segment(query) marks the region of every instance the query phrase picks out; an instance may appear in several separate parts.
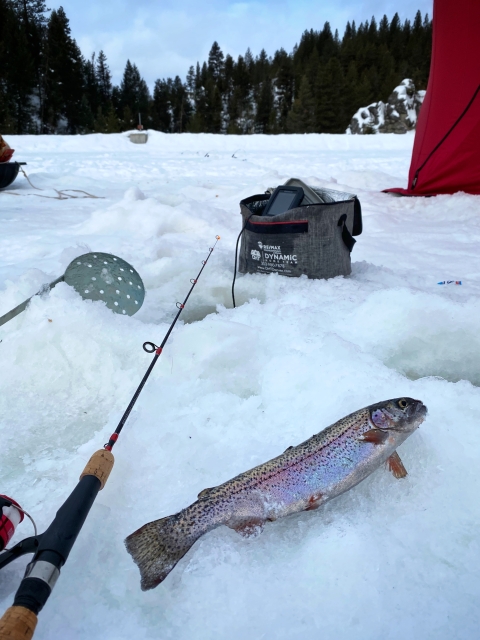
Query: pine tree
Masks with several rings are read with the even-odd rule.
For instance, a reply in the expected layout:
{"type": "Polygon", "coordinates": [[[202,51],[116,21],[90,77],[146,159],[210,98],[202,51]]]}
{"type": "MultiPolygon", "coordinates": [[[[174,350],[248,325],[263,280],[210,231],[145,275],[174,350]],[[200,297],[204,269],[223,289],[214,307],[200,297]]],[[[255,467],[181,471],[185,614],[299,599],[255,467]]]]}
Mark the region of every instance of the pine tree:
{"type": "Polygon", "coordinates": [[[274,101],[272,81],[270,75],[271,63],[265,50],[263,48],[259,55],[255,60],[253,75],[253,93],[256,106],[255,111],[255,132],[260,133],[272,133],[275,129],[275,122],[274,101]]]}
{"type": "Polygon", "coordinates": [[[120,85],[119,99],[119,106],[125,128],[128,129],[137,124],[139,115],[141,115],[143,124],[148,123],[150,102],[150,96],[148,88],[145,81],[141,76],[139,71],[136,65],[127,60],[122,81],[120,85]]]}
{"type": "Polygon", "coordinates": [[[22,73],[31,74],[32,90],[39,104],[38,115],[41,122],[43,122],[43,118],[45,97],[45,45],[47,26],[48,21],[46,15],[49,10],[46,6],[44,0],[9,0],[19,20],[26,38],[29,55],[32,64],[29,71],[27,67],[22,73]]]}
{"type": "Polygon", "coordinates": [[[120,122],[117,116],[114,108],[111,102],[107,110],[106,121],[106,129],[105,133],[118,133],[121,129],[120,122]]]}
{"type": "Polygon", "coordinates": [[[205,120],[206,132],[211,133],[220,133],[222,126],[222,111],[223,107],[222,98],[219,86],[215,84],[214,79],[210,78],[207,80],[206,93],[206,97],[205,120]]]}
{"type": "Polygon", "coordinates": [[[71,37],[71,32],[68,19],[62,7],[57,10],[52,11],[48,24],[45,47],[44,67],[45,85],[45,96],[44,123],[49,131],[55,131],[69,133],[80,132],[84,123],[84,116],[81,105],[84,92],[84,81],[83,72],[84,62],[77,44],[71,37]]]}
{"type": "Polygon", "coordinates": [[[352,60],[349,65],[345,76],[344,89],[344,109],[345,119],[344,123],[347,127],[352,117],[359,108],[366,105],[358,103],[357,89],[358,85],[358,72],[356,63],[352,60]]]}
{"type": "Polygon", "coordinates": [[[99,106],[94,120],[93,131],[96,133],[107,133],[107,120],[104,114],[101,106],[99,106]]]}
{"type": "Polygon", "coordinates": [[[306,76],[303,76],[300,86],[299,95],[295,100],[287,118],[287,128],[290,133],[310,133],[314,132],[315,111],[315,101],[310,84],[306,76]]]}
{"type": "Polygon", "coordinates": [[[210,77],[217,83],[221,80],[224,64],[224,55],[220,47],[216,41],[212,44],[208,57],[208,72],[210,77]]]}
{"type": "Polygon", "coordinates": [[[233,74],[234,87],[235,87],[229,106],[229,133],[251,133],[254,126],[254,118],[253,113],[251,76],[250,71],[253,67],[253,59],[248,49],[245,58],[240,55],[234,67],[233,74]]]}
{"type": "MultiPolygon", "coordinates": [[[[96,69],[95,54],[94,52],[89,60],[84,61],[83,65],[84,87],[84,94],[88,102],[90,114],[96,113],[101,104],[99,87],[96,74],[96,69]]],[[[85,109],[84,105],[81,109],[85,109]]]]}
{"type": "Polygon", "coordinates": [[[91,133],[95,131],[95,120],[92,111],[90,102],[86,94],[83,94],[80,103],[77,116],[78,118],[77,132],[82,133],[91,133]]]}
{"type": "Polygon", "coordinates": [[[179,76],[176,76],[171,85],[171,94],[172,114],[173,132],[179,133],[183,133],[187,128],[188,121],[192,113],[192,109],[188,98],[187,87],[182,82],[179,76]]]}
{"type": "Polygon", "coordinates": [[[168,81],[162,80],[156,80],[153,93],[152,114],[152,127],[157,130],[164,132],[172,132],[172,116],[171,93],[171,87],[168,81]]]}
{"type": "Polygon", "coordinates": [[[271,64],[271,60],[269,59],[265,49],[262,49],[260,53],[255,60],[254,67],[253,80],[253,84],[257,85],[264,82],[264,80],[270,77],[271,64]]]}
{"type": "Polygon", "coordinates": [[[324,67],[320,68],[315,86],[316,109],[315,120],[315,128],[318,132],[327,133],[342,133],[344,132],[352,114],[348,114],[348,119],[345,123],[346,116],[344,108],[345,83],[342,68],[337,57],[332,57],[324,67]]]}
{"type": "Polygon", "coordinates": [[[274,108],[276,112],[276,132],[287,132],[287,118],[293,103],[294,93],[294,75],[293,60],[283,48],[275,53],[273,60],[272,70],[274,89],[274,108]]]}
{"type": "Polygon", "coordinates": [[[23,25],[9,3],[4,0],[0,0],[0,129],[6,133],[24,133],[32,131],[33,125],[31,118],[32,108],[30,98],[35,86],[33,62],[29,49],[25,30],[23,25]]]}
{"type": "Polygon", "coordinates": [[[234,91],[234,76],[235,62],[231,55],[227,54],[225,60],[223,75],[222,109],[222,133],[226,133],[229,129],[230,125],[230,118],[232,111],[231,107],[234,91]]]}
{"type": "Polygon", "coordinates": [[[111,101],[112,89],[111,74],[107,62],[106,56],[102,49],[98,55],[96,62],[95,75],[99,93],[100,103],[103,108],[111,101]]]}
{"type": "Polygon", "coordinates": [[[195,104],[195,70],[193,65],[189,67],[186,79],[186,88],[188,99],[190,103],[192,110],[194,110],[195,104]]]}
{"type": "Polygon", "coordinates": [[[395,13],[390,24],[390,27],[388,43],[389,49],[395,59],[397,63],[402,59],[403,55],[403,45],[402,28],[400,19],[398,13],[395,13]]]}
{"type": "Polygon", "coordinates": [[[273,102],[272,85],[270,80],[266,78],[262,83],[258,98],[255,119],[255,133],[271,133],[274,128],[275,120],[273,110],[273,102]]]}
{"type": "Polygon", "coordinates": [[[387,16],[385,14],[381,20],[379,24],[378,33],[379,42],[383,44],[387,45],[389,40],[390,24],[387,16]]]}
{"type": "Polygon", "coordinates": [[[196,133],[206,131],[206,116],[207,104],[205,86],[206,65],[203,66],[203,74],[199,64],[197,61],[193,83],[193,100],[194,104],[193,109],[193,113],[188,124],[188,130],[193,133],[196,133]]]}
{"type": "Polygon", "coordinates": [[[339,51],[339,43],[335,41],[332,33],[330,24],[329,22],[325,22],[323,29],[318,35],[317,42],[317,49],[323,63],[327,63],[331,58],[337,56],[339,51]]]}

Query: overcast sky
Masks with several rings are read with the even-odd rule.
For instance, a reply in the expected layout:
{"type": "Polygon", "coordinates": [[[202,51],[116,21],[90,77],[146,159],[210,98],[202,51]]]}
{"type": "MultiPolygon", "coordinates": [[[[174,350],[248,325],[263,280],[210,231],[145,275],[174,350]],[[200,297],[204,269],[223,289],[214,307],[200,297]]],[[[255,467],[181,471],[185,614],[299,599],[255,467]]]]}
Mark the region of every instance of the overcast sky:
{"type": "MultiPolygon", "coordinates": [[[[249,47],[255,56],[264,48],[270,56],[281,47],[290,52],[305,29],[321,29],[325,21],[329,21],[333,29],[338,28],[341,37],[347,20],[364,21],[373,15],[379,20],[385,13],[390,19],[397,10],[402,19],[413,19],[418,9],[431,15],[433,0],[257,0],[253,1],[215,0],[118,0],[111,1],[74,0],[63,0],[62,4],[70,21],[72,32],[85,57],[104,49],[115,83],[119,83],[127,58],[135,63],[151,88],[156,78],[180,76],[184,80],[190,65],[205,61],[213,41],[217,41],[224,52],[236,57],[249,47]]],[[[46,3],[52,8],[55,3],[46,3]]]]}

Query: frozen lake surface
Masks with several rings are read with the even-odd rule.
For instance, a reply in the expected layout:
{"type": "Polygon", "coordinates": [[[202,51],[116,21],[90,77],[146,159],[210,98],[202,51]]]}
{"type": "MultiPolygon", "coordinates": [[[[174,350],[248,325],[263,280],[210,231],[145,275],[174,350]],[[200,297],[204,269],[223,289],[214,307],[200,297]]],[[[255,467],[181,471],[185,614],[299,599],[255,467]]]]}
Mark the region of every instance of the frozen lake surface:
{"type": "MultiPolygon", "coordinates": [[[[36,190],[20,175],[7,192],[0,192],[0,316],[64,272],[71,259],[88,251],[111,252],[132,263],[144,280],[147,299],[134,317],[115,315],[101,303],[85,302],[63,282],[47,296],[35,298],[25,313],[0,328],[0,489],[30,511],[42,531],[74,487],[90,455],[109,439],[151,359],[141,348],[144,341],[160,342],[217,234],[222,236],[114,451],[117,462],[107,485],[98,497],[50,599],[40,616],[35,639],[310,640],[444,640],[477,638],[480,621],[480,197],[460,194],[430,198],[398,198],[381,193],[385,187],[406,186],[413,135],[344,136],[336,135],[260,136],[168,135],[152,132],[147,145],[133,145],[125,135],[8,137],[36,190]],[[194,501],[199,491],[219,484],[297,444],[347,414],[374,402],[401,396],[420,398],[430,409],[426,422],[398,450],[410,475],[399,482],[383,468],[323,508],[267,524],[262,535],[246,540],[224,526],[202,537],[158,589],[142,594],[137,569],[122,545],[125,537],[144,523],[176,512],[194,501]],[[231,307],[235,241],[240,229],[239,200],[284,182],[294,176],[310,184],[357,193],[363,207],[364,231],[354,247],[352,276],[325,281],[267,276],[240,276],[236,286],[237,309],[231,307]],[[462,280],[462,286],[438,286],[442,280],[462,280]],[[76,198],[55,199],[59,191],[76,198]]],[[[25,557],[0,572],[0,611],[9,606],[27,562],[25,557]]],[[[32,534],[31,524],[24,520],[12,543],[32,534]]]]}

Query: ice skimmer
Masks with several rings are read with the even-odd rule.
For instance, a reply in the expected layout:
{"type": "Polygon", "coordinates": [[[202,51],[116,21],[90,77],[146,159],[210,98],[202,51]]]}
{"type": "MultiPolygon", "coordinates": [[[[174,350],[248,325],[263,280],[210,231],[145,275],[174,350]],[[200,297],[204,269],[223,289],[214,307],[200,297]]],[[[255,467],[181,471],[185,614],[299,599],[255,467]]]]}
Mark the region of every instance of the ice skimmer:
{"type": "MultiPolygon", "coordinates": [[[[102,300],[108,308],[117,313],[132,316],[139,310],[143,303],[145,295],[145,290],[141,277],[132,265],[120,258],[111,254],[99,252],[84,254],[74,259],[68,266],[64,274],[52,282],[43,286],[35,295],[41,295],[49,291],[59,283],[64,282],[73,287],[84,299],[96,301],[102,300]]],[[[32,296],[4,315],[0,317],[0,326],[12,319],[25,310],[32,296]]]]}

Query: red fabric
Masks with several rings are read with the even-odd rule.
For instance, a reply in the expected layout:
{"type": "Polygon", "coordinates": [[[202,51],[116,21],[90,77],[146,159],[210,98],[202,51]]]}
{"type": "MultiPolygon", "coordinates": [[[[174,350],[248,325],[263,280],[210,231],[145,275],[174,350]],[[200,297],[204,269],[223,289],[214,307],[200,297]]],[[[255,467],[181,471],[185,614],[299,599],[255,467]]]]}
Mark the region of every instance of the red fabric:
{"type": "Polygon", "coordinates": [[[427,161],[427,158],[461,115],[473,97],[480,84],[480,0],[434,0],[432,57],[429,80],[425,99],[419,115],[416,131],[407,189],[390,189],[386,191],[413,196],[447,194],[463,191],[473,194],[480,194],[480,90],[467,112],[450,134],[427,161]],[[417,184],[413,186],[415,175],[419,169],[417,184]]]}
{"type": "Polygon", "coordinates": [[[10,160],[14,152],[14,149],[8,148],[10,149],[4,149],[0,156],[0,163],[7,162],[10,160]]]}
{"type": "Polygon", "coordinates": [[[2,137],[0,134],[0,163],[9,161],[14,153],[14,149],[11,149],[10,147],[2,137]]]}

